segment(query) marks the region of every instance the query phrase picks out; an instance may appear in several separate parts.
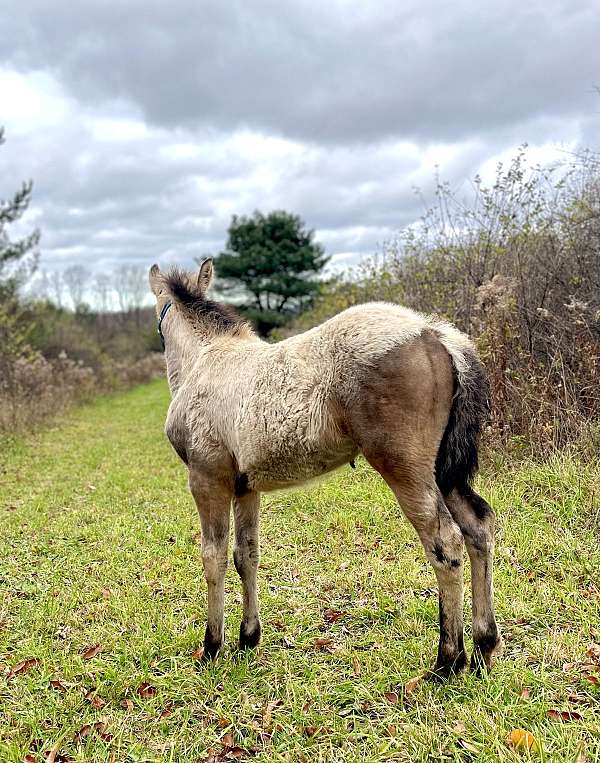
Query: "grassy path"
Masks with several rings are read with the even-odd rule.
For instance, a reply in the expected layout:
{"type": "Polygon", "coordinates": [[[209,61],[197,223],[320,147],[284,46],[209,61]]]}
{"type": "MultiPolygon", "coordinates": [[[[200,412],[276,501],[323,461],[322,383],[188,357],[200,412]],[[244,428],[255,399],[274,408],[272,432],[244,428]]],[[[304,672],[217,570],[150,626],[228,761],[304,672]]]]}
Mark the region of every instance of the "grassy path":
{"type": "Polygon", "coordinates": [[[232,564],[227,577],[226,649],[215,665],[203,666],[193,657],[203,635],[205,607],[196,518],[184,472],[161,433],[169,396],[162,381],[78,410],[66,422],[0,454],[0,760],[120,762],[252,759],[259,761],[600,761],[600,688],[584,676],[596,674],[592,644],[600,642],[600,524],[598,463],[582,464],[565,457],[544,465],[487,464],[479,486],[500,514],[496,602],[507,646],[491,677],[479,681],[466,675],[442,687],[420,682],[408,693],[403,685],[432,664],[436,645],[437,613],[434,577],[413,535],[380,479],[362,463],[355,473],[348,468],[314,489],[264,498],[260,582],[264,639],[258,652],[239,656],[235,649],[242,594],[232,564]],[[514,751],[505,744],[508,733],[520,727],[535,734],[538,751],[514,751]],[[571,712],[563,718],[547,715],[552,709],[571,712]]]}

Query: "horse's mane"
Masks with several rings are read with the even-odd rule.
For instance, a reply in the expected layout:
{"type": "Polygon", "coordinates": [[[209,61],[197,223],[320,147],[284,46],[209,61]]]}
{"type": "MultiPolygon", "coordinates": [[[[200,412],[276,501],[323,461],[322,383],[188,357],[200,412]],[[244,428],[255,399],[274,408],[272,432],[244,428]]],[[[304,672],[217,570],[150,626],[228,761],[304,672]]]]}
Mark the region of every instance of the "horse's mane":
{"type": "Polygon", "coordinates": [[[164,284],[174,301],[184,309],[184,313],[194,322],[198,323],[200,328],[208,328],[216,333],[225,334],[237,334],[242,329],[250,329],[248,322],[241,317],[230,305],[220,303],[206,298],[200,286],[194,284],[186,272],[174,266],[164,277],[164,284]]]}

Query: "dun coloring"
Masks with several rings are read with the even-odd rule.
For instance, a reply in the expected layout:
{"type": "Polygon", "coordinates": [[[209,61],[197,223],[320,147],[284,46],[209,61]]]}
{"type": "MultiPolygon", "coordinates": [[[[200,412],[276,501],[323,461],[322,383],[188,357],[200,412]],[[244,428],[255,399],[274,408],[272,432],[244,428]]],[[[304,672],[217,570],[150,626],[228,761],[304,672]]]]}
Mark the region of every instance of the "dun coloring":
{"type": "Polygon", "coordinates": [[[465,544],[472,570],[473,638],[472,670],[488,667],[500,640],[493,609],[492,563],[494,543],[494,512],[470,485],[477,466],[478,439],[488,411],[488,387],[484,372],[470,339],[449,324],[393,304],[373,303],[353,307],[311,330],[275,344],[264,342],[233,310],[206,297],[213,271],[211,259],[204,262],[195,276],[176,270],[163,274],[155,264],[150,271],[150,285],[155,296],[172,398],[166,422],[166,435],[189,471],[189,485],[201,518],[203,564],[208,587],[208,619],[204,643],[206,656],[215,657],[223,643],[224,588],[231,508],[235,527],[234,563],[243,585],[243,614],[240,630],[240,647],[255,647],[261,635],[257,589],[259,503],[261,492],[293,486],[347,464],[360,454],[382,475],[419,537],[438,581],[440,636],[433,676],[444,677],[463,668],[467,662],[463,636],[463,549],[465,544]]]}

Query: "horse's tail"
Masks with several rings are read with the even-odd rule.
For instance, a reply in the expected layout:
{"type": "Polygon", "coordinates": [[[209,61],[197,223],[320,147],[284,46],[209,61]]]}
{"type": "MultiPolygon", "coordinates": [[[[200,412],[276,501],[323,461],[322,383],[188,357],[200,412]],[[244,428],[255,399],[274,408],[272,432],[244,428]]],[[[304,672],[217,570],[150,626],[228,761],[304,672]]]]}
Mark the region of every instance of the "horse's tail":
{"type": "Polygon", "coordinates": [[[436,460],[436,480],[441,493],[445,496],[456,489],[463,495],[470,494],[470,483],[478,468],[478,452],[480,435],[490,413],[490,390],[486,372],[474,348],[467,338],[454,329],[448,334],[442,329],[438,335],[451,357],[455,381],[455,391],[446,428],[442,437],[436,460]]]}

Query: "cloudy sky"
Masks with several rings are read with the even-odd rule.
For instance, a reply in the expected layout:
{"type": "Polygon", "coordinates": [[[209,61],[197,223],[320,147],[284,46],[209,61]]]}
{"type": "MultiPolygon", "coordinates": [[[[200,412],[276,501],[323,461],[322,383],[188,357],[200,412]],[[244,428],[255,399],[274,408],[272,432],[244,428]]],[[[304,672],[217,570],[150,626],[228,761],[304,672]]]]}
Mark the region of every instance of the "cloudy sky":
{"type": "Polygon", "coordinates": [[[0,124],[5,125],[7,142],[0,150],[0,198],[8,196],[23,178],[34,178],[34,202],[26,220],[42,228],[42,266],[50,270],[78,263],[97,269],[110,268],[117,262],[191,262],[193,256],[220,251],[231,215],[282,208],[301,214],[340,267],[371,253],[423,211],[423,201],[413,189],[430,192],[435,169],[460,190],[478,170],[489,174],[498,159],[509,157],[520,143],[528,142],[533,160],[548,161],[578,145],[600,146],[600,15],[597,0],[494,1],[488,3],[339,0],[143,1],[0,0],[0,124]]]}

